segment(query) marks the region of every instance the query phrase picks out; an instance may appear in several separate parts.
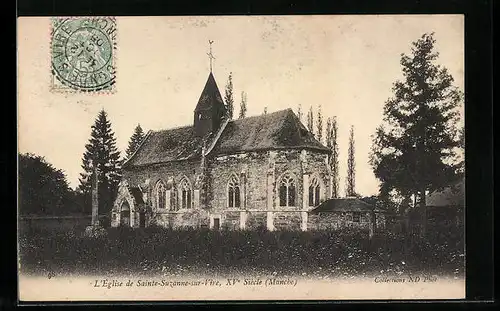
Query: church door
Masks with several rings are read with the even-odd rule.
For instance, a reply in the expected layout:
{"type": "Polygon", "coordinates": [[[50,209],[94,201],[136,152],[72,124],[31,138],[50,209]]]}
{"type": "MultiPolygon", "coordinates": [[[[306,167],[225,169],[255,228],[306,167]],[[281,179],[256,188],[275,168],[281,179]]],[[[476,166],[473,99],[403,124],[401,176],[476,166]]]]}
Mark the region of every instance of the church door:
{"type": "Polygon", "coordinates": [[[129,205],[127,201],[126,201],[122,204],[121,208],[120,219],[120,225],[123,226],[130,226],[130,209],[129,205]]]}
{"type": "Polygon", "coordinates": [[[219,230],[220,228],[220,218],[214,218],[214,225],[213,227],[215,230],[219,230]]]}
{"type": "Polygon", "coordinates": [[[146,218],[145,213],[146,212],[140,212],[139,217],[139,223],[141,228],[144,228],[145,226],[146,221],[145,216],[146,218]]]}

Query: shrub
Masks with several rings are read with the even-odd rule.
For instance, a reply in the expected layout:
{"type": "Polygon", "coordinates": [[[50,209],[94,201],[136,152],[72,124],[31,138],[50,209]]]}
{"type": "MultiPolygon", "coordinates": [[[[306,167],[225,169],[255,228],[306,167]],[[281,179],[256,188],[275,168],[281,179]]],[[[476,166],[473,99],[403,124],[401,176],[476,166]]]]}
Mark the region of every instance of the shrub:
{"type": "Polygon", "coordinates": [[[441,234],[431,243],[402,235],[389,233],[376,235],[370,241],[366,231],[274,231],[232,231],[228,230],[216,231],[205,229],[170,229],[159,227],[151,227],[135,229],[121,227],[108,229],[108,236],[95,239],[86,239],[79,233],[64,231],[25,230],[20,237],[20,259],[23,271],[38,272],[56,268],[60,273],[69,272],[101,273],[124,272],[159,272],[182,273],[187,270],[209,272],[257,270],[284,273],[301,273],[321,270],[341,274],[345,273],[356,274],[397,268],[418,271],[433,269],[447,271],[463,270],[463,238],[459,236],[441,234]]]}

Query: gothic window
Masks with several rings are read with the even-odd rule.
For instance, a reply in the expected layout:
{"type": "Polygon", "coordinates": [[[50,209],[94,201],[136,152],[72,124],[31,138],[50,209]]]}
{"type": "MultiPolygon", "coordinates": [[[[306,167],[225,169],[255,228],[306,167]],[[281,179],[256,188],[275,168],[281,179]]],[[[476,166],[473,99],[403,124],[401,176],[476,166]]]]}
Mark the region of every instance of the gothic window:
{"type": "Polygon", "coordinates": [[[160,180],[157,184],[156,189],[157,208],[159,209],[163,209],[167,208],[166,203],[166,188],[163,182],[161,181],[160,180]]]}
{"type": "Polygon", "coordinates": [[[280,206],[295,206],[296,191],[295,182],[293,178],[289,175],[287,174],[282,177],[282,178],[279,185],[279,200],[280,206]]]}
{"type": "Polygon", "coordinates": [[[191,208],[191,206],[192,192],[191,187],[187,179],[183,179],[180,185],[181,204],[181,208],[183,209],[187,209],[191,208]]]}
{"type": "Polygon", "coordinates": [[[315,206],[319,205],[320,201],[320,186],[319,182],[317,178],[314,178],[311,183],[309,187],[309,206],[315,206]]]}
{"type": "Polygon", "coordinates": [[[228,207],[239,207],[241,206],[240,197],[240,189],[239,182],[236,176],[232,176],[228,184],[228,207]]]}

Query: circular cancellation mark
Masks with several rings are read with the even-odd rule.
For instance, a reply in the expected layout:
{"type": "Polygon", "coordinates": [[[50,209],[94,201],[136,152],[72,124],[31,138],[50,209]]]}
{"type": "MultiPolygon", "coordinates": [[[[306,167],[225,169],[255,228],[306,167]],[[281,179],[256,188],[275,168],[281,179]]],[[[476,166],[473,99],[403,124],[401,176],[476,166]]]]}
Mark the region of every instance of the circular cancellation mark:
{"type": "Polygon", "coordinates": [[[53,28],[51,40],[52,64],[52,73],[63,88],[69,88],[74,90],[92,92],[90,91],[108,90],[112,90],[115,82],[115,67],[114,53],[116,45],[116,22],[114,18],[106,17],[98,18],[53,18],[52,23],[53,28]]]}

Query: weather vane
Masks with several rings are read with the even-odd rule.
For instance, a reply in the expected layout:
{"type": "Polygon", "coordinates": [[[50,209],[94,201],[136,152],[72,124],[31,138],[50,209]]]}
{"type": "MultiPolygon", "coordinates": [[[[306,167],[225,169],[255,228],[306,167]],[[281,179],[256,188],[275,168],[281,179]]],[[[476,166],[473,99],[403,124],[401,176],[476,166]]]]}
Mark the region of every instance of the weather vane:
{"type": "Polygon", "coordinates": [[[212,45],[214,41],[213,40],[209,40],[210,49],[208,54],[207,52],[208,57],[209,55],[210,63],[210,72],[212,72],[212,62],[214,58],[215,60],[215,58],[212,53],[212,45]]]}

